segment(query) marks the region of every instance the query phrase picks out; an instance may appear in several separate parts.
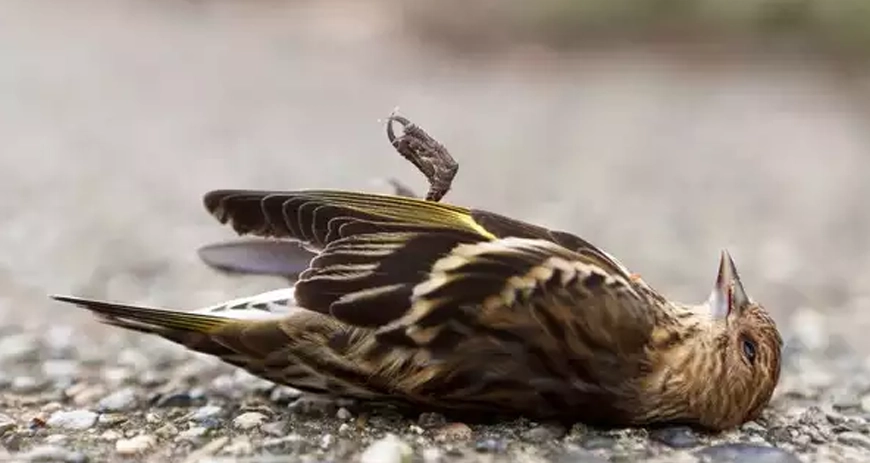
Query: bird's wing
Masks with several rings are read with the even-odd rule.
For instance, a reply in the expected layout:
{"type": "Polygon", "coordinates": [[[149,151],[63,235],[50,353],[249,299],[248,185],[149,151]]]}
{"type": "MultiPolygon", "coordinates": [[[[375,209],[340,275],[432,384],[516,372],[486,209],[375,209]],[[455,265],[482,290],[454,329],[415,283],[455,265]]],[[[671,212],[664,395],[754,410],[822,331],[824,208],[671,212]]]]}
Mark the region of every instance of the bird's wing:
{"type": "MultiPolygon", "coordinates": [[[[333,250],[352,255],[354,249],[385,248],[392,243],[378,234],[329,244],[296,288],[299,298],[323,304],[320,309],[346,324],[371,329],[375,333],[364,341],[338,350],[343,357],[353,358],[376,378],[386,378],[390,387],[415,401],[459,408],[513,408],[529,413],[552,415],[589,406],[589,419],[604,418],[632,406],[637,379],[647,366],[645,351],[655,326],[655,312],[644,294],[635,290],[630,281],[583,260],[578,254],[546,240],[511,238],[457,244],[435,259],[425,260],[431,267],[417,279],[413,273],[397,268],[380,273],[362,270],[383,257],[364,258],[352,264],[358,268],[343,272],[343,259],[329,264],[333,250]],[[347,292],[375,274],[380,280],[374,291],[347,292]]],[[[439,243],[426,244],[434,235],[423,235],[415,245],[423,249],[435,249],[439,243]]],[[[395,256],[401,253],[394,249],[388,255],[395,256]]]]}
{"type": "MultiPolygon", "coordinates": [[[[468,208],[411,197],[335,190],[306,190],[286,192],[243,190],[215,190],[204,196],[205,209],[222,223],[228,223],[241,235],[298,240],[314,253],[330,242],[340,238],[376,231],[457,231],[485,240],[514,237],[548,240],[579,253],[585,260],[609,272],[630,278],[630,272],[624,265],[600,248],[573,234],[545,228],[485,210],[468,208]]],[[[295,248],[286,247],[283,241],[272,242],[268,245],[258,245],[255,240],[242,243],[214,245],[199,254],[209,265],[236,272],[295,276],[301,260],[295,248]]]]}

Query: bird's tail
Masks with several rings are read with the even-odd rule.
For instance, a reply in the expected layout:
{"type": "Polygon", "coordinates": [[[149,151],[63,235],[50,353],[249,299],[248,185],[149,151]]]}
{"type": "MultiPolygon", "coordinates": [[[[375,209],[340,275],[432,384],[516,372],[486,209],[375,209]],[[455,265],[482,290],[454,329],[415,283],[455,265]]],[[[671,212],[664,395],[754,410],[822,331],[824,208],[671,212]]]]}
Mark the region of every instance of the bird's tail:
{"type": "MultiPolygon", "coordinates": [[[[77,305],[91,311],[103,323],[158,336],[184,346],[191,350],[218,357],[225,362],[242,368],[253,374],[280,384],[286,384],[305,391],[317,393],[349,393],[361,397],[377,394],[358,363],[333,351],[330,343],[331,335],[336,332],[334,324],[327,316],[298,308],[292,298],[292,287],[229,302],[191,312],[133,305],[69,296],[51,296],[56,300],[77,305]],[[341,372],[345,375],[355,374],[354,380],[338,381],[330,373],[341,372]]],[[[346,334],[341,339],[352,339],[352,335],[346,334]]]]}
{"type": "Polygon", "coordinates": [[[91,311],[101,322],[130,330],[159,336],[199,352],[222,357],[229,354],[227,347],[218,342],[212,335],[221,331],[237,320],[222,316],[118,303],[93,299],[69,296],[54,295],[51,299],[73,304],[91,311]]]}

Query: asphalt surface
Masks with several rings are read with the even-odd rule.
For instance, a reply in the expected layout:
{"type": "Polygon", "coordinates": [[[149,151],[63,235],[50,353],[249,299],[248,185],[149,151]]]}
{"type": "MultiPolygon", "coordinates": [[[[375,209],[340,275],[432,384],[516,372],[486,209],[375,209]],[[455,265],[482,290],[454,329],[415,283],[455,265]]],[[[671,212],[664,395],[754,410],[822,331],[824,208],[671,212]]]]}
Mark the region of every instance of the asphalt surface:
{"type": "MultiPolygon", "coordinates": [[[[380,121],[395,107],[447,146],[461,167],[446,201],[489,209],[579,234],[604,248],[674,299],[697,301],[706,297],[714,280],[719,250],[730,249],[749,293],[769,308],[787,339],[798,337],[817,352],[813,380],[804,363],[783,378],[783,394],[809,382],[819,392],[800,405],[827,404],[841,377],[835,365],[868,368],[870,309],[870,188],[870,148],[864,95],[854,89],[862,77],[834,75],[823,63],[760,54],[687,57],[630,49],[563,55],[529,47],[497,56],[453,57],[425,46],[401,29],[401,14],[386,6],[343,3],[317,7],[307,3],[105,2],[57,3],[35,0],[0,2],[0,214],[0,334],[38,339],[61,337],[98,379],[119,362],[118,352],[175,352],[171,346],[102,326],[74,307],[49,302],[47,294],[66,293],[189,309],[279,286],[279,279],[223,277],[198,262],[196,247],[233,235],[207,215],[200,200],[206,191],[218,188],[290,189],[320,187],[389,191],[385,178],[396,177],[422,192],[426,184],[416,171],[391,150],[380,121]]],[[[21,432],[46,403],[27,403],[21,389],[4,403],[21,432]]],[[[45,444],[46,433],[21,434],[10,454],[45,444]]],[[[111,448],[93,451],[81,443],[83,455],[112,455],[111,448]]],[[[830,437],[829,441],[860,449],[856,442],[830,437]]],[[[800,455],[822,455],[809,444],[800,455]]],[[[870,390],[857,386],[849,393],[858,397],[870,390]]],[[[39,367],[24,360],[20,372],[39,367]]]]}

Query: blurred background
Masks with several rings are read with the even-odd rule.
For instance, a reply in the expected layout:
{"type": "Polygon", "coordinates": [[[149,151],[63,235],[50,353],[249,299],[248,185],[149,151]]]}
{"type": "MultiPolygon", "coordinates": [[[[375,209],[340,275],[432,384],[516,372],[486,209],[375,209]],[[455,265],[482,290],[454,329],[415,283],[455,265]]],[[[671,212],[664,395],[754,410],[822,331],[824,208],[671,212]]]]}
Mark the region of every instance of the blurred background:
{"type": "Polygon", "coordinates": [[[870,140],[868,134],[870,3],[863,0],[650,1],[508,0],[372,0],[266,1],[4,0],[0,2],[0,273],[0,323],[4,330],[32,330],[47,326],[71,336],[90,332],[96,341],[121,334],[99,326],[77,308],[48,302],[47,293],[68,293],[188,309],[282,285],[279,279],[220,276],[197,260],[198,246],[234,236],[204,212],[202,194],[216,188],[293,189],[319,187],[390,191],[387,179],[394,176],[422,193],[426,181],[389,146],[381,120],[395,107],[447,146],[461,166],[447,201],[492,210],[581,235],[609,251],[669,296],[691,302],[705,299],[714,280],[720,249],[731,250],[748,291],[772,311],[786,337],[802,329],[823,346],[834,343],[864,356],[870,351],[870,239],[870,140]]]}

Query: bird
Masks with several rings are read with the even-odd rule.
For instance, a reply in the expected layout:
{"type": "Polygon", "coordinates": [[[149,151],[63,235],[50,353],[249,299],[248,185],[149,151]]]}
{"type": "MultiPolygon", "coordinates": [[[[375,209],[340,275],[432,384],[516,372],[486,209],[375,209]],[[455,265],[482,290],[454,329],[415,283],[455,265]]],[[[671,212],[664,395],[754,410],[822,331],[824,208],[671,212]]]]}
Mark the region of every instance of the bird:
{"type": "MultiPolygon", "coordinates": [[[[311,393],[405,404],[419,409],[452,413],[505,414],[609,427],[637,427],[683,424],[713,431],[727,430],[757,418],[769,404],[780,377],[782,338],[770,313],[747,294],[729,251],[721,251],[715,283],[706,300],[690,304],[670,300],[609,253],[573,233],[548,228],[492,211],[397,194],[321,189],[278,191],[269,190],[219,189],[204,194],[203,203],[210,215],[239,235],[264,242],[296,243],[311,254],[307,265],[292,264],[293,283],[271,291],[189,311],[62,295],[52,298],[90,310],[102,323],[161,337],[197,352],[213,356],[259,377],[311,393]]],[[[279,258],[267,271],[281,273],[279,258]]],[[[239,269],[258,265],[239,261],[239,269]]]]}

